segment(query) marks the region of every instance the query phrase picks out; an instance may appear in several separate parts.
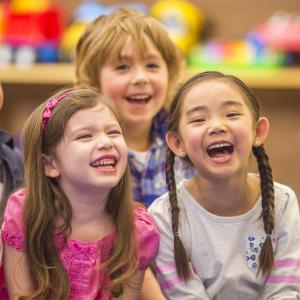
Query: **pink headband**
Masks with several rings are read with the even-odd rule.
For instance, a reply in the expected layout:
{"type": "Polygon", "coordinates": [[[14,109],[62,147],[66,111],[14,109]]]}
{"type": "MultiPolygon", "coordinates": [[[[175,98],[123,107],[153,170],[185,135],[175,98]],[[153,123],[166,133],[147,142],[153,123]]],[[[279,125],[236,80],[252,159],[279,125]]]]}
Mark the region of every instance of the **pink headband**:
{"type": "Polygon", "coordinates": [[[73,93],[73,91],[68,91],[55,98],[51,98],[47,103],[42,115],[42,123],[41,125],[43,131],[45,128],[51,116],[54,109],[59,102],[64,98],[69,95],[73,93]]]}

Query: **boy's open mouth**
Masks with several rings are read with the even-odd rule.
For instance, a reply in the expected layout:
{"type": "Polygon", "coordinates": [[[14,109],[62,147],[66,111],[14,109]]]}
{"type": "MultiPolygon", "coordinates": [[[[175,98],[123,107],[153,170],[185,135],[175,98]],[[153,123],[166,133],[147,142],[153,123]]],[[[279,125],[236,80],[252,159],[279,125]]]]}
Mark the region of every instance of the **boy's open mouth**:
{"type": "Polygon", "coordinates": [[[229,155],[232,153],[233,153],[234,148],[233,144],[232,144],[228,142],[222,142],[218,143],[214,143],[208,146],[207,151],[208,155],[211,157],[217,157],[229,155]]]}
{"type": "Polygon", "coordinates": [[[135,96],[130,96],[126,97],[126,101],[127,100],[132,103],[147,103],[151,98],[151,96],[149,95],[133,95],[135,96]]]}

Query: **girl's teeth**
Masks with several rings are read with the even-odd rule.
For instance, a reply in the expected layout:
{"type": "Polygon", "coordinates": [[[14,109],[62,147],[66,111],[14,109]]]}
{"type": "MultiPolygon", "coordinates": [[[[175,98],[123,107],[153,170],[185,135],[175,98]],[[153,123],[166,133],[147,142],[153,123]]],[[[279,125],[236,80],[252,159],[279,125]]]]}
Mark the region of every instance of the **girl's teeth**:
{"type": "Polygon", "coordinates": [[[93,164],[94,167],[105,166],[111,166],[115,164],[115,160],[113,159],[107,159],[103,160],[97,161],[94,163],[93,164]]]}
{"type": "Polygon", "coordinates": [[[229,143],[221,143],[217,144],[214,144],[208,147],[209,151],[211,149],[219,148],[220,147],[231,146],[231,144],[229,143]]]}

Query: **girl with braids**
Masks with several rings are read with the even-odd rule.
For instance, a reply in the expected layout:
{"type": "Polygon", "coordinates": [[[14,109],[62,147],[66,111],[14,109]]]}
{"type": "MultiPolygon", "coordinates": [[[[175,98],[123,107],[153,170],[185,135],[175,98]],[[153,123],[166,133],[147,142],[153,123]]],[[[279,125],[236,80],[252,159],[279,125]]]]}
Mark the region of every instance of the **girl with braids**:
{"type": "Polygon", "coordinates": [[[85,299],[137,299],[145,270],[156,253],[158,245],[158,232],[151,218],[143,207],[133,206],[129,171],[127,165],[127,148],[122,132],[119,116],[111,100],[99,95],[96,91],[87,89],[68,89],[58,93],[37,108],[30,117],[26,125],[24,141],[25,179],[25,188],[18,191],[9,198],[2,228],[2,237],[4,241],[4,273],[9,299],[85,299]]]}
{"type": "Polygon", "coordinates": [[[236,77],[216,72],[205,72],[194,76],[181,87],[170,106],[170,120],[166,137],[169,148],[167,155],[167,180],[169,192],[155,201],[149,208],[160,231],[160,246],[154,265],[161,288],[167,299],[229,299],[233,300],[260,299],[300,299],[300,220],[298,203],[294,192],[286,186],[273,182],[271,168],[263,144],[268,134],[269,124],[265,117],[261,117],[257,100],[249,88],[236,77]],[[191,163],[197,171],[197,175],[189,180],[185,180],[175,185],[173,166],[175,155],[191,163]],[[259,176],[248,172],[248,163],[252,151],[258,162],[259,176]]]}

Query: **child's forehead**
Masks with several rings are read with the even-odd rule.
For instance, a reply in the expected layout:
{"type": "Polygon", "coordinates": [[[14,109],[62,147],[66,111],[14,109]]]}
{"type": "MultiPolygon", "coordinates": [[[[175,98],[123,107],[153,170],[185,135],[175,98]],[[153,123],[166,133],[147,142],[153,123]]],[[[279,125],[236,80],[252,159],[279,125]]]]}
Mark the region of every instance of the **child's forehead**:
{"type": "Polygon", "coordinates": [[[107,55],[108,55],[109,60],[114,61],[118,61],[126,57],[128,57],[134,54],[140,56],[143,60],[148,56],[162,55],[152,40],[144,33],[139,37],[133,36],[128,34],[124,34],[122,38],[115,44],[111,50],[107,55]]]}
{"type": "Polygon", "coordinates": [[[81,109],[74,113],[70,118],[67,123],[67,128],[74,130],[84,127],[100,124],[105,125],[106,123],[115,124],[119,125],[119,121],[115,114],[112,111],[108,106],[102,103],[98,103],[96,106],[87,108],[81,109]]]}
{"type": "Polygon", "coordinates": [[[192,103],[200,103],[198,102],[209,104],[212,102],[210,101],[218,102],[225,99],[227,100],[230,99],[230,100],[237,99],[240,103],[245,104],[247,103],[245,96],[237,85],[227,80],[212,78],[202,80],[192,85],[185,93],[183,97],[183,105],[185,106],[192,103]]]}

